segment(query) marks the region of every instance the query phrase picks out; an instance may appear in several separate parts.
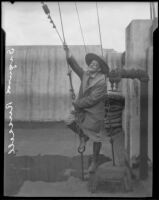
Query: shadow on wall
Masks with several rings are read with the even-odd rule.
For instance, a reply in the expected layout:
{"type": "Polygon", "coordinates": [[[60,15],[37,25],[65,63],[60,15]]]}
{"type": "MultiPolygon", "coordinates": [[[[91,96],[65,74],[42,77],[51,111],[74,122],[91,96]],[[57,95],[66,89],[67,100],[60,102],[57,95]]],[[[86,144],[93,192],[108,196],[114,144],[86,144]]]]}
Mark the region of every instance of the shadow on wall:
{"type": "MultiPolygon", "coordinates": [[[[56,182],[62,181],[66,181],[69,177],[70,176],[74,176],[80,178],[81,178],[81,165],[80,154],[79,156],[75,156],[71,158],[66,156],[56,155],[46,155],[40,156],[42,155],[32,156],[22,156],[8,155],[7,152],[4,156],[5,165],[4,178],[4,194],[8,196],[15,195],[17,194],[24,182],[28,180],[33,181],[56,182]]],[[[84,168],[87,169],[89,165],[90,160],[90,156],[86,155],[84,157],[84,168]]],[[[100,164],[111,160],[111,159],[101,154],[100,157],[100,164]]]]}

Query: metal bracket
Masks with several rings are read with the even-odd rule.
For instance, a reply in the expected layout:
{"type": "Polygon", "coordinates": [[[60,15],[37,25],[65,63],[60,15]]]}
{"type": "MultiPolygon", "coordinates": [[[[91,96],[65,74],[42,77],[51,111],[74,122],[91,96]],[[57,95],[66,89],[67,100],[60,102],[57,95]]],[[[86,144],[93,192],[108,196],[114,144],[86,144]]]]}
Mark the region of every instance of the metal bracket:
{"type": "Polygon", "coordinates": [[[118,85],[122,78],[138,79],[139,80],[142,82],[147,82],[149,81],[149,77],[146,71],[139,69],[129,69],[131,70],[125,69],[113,69],[115,70],[111,70],[108,76],[109,78],[109,82],[110,80],[112,91],[114,88],[114,83],[117,90],[118,86],[118,85]]]}

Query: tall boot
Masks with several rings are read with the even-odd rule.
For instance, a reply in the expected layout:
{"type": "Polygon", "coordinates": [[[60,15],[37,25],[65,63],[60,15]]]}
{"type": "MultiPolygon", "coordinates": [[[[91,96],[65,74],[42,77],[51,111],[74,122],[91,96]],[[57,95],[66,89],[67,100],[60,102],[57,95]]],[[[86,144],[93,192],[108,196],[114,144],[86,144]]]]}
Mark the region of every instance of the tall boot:
{"type": "Polygon", "coordinates": [[[101,142],[94,142],[93,145],[93,157],[90,167],[88,168],[88,172],[91,173],[95,172],[96,168],[97,170],[98,164],[98,160],[100,151],[102,144],[101,142]]]}

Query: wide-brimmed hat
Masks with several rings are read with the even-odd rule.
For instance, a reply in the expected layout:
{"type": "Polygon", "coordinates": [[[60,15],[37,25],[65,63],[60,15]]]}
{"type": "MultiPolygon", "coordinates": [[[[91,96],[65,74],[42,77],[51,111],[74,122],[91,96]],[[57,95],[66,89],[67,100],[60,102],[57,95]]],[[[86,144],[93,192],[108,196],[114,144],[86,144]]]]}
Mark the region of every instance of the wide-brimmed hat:
{"type": "Polygon", "coordinates": [[[105,74],[109,74],[109,67],[103,58],[103,57],[97,55],[93,53],[88,53],[87,55],[86,53],[85,60],[88,66],[89,64],[90,66],[91,61],[94,60],[98,61],[99,64],[101,68],[103,73],[105,74]]]}

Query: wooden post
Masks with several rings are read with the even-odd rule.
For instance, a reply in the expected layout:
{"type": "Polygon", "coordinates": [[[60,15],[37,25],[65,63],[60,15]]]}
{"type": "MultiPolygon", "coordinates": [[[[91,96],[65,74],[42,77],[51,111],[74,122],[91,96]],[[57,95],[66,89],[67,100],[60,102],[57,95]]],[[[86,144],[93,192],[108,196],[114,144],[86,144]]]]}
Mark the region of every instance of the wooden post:
{"type": "Polygon", "coordinates": [[[133,79],[136,78],[140,80],[140,92],[141,90],[140,97],[140,153],[139,151],[140,159],[140,169],[139,167],[140,178],[144,180],[145,179],[148,177],[148,84],[149,78],[147,72],[143,70],[138,69],[134,69],[128,70],[123,69],[115,72],[116,71],[111,71],[109,74],[109,79],[115,81],[115,78],[118,78],[120,73],[122,79],[123,78],[129,78],[133,79]]]}

